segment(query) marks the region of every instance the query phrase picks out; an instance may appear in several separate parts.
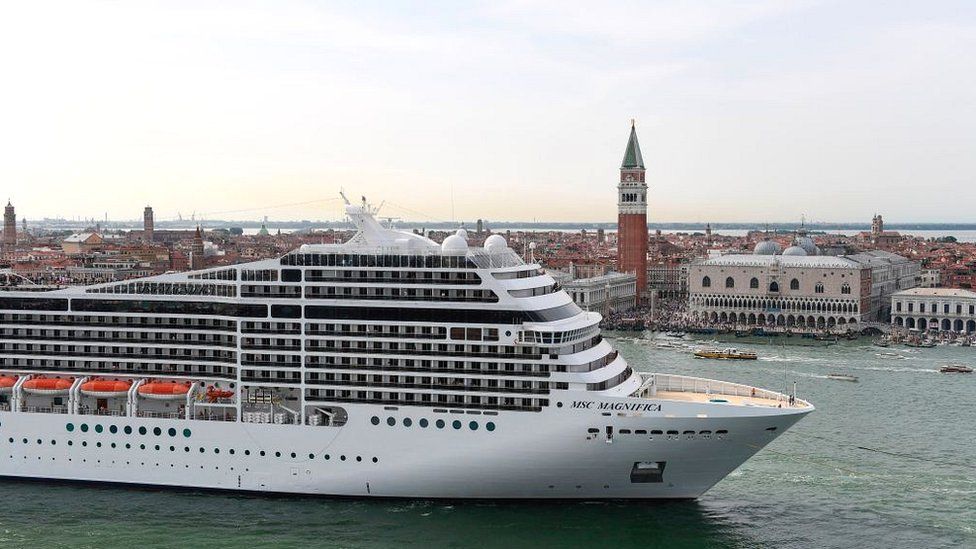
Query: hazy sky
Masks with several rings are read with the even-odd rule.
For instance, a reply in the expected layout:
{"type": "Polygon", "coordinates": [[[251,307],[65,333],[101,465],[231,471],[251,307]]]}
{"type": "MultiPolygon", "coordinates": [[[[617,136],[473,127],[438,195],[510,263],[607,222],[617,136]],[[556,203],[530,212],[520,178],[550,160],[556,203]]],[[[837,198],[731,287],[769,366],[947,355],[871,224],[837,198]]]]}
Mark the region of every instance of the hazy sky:
{"type": "Polygon", "coordinates": [[[22,216],[138,218],[144,205],[152,203],[159,217],[248,209],[232,218],[336,219],[340,210],[336,201],[285,207],[273,206],[333,198],[342,186],[352,196],[388,201],[382,213],[418,220],[448,220],[459,219],[612,221],[616,218],[615,186],[631,118],[636,118],[649,181],[652,221],[784,221],[800,219],[867,222],[876,210],[889,221],[976,222],[976,4],[972,2],[621,2],[477,2],[302,2],[5,2],[0,10],[0,180],[22,216]]]}

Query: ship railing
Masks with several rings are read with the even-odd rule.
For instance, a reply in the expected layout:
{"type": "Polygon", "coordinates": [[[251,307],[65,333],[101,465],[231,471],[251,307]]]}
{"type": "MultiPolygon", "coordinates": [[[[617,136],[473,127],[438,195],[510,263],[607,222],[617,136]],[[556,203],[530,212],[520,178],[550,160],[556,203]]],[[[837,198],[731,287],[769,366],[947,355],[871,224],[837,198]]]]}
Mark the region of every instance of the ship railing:
{"type": "Polygon", "coordinates": [[[33,413],[44,413],[67,414],[67,406],[54,406],[50,407],[34,406],[24,406],[23,409],[24,412],[33,413]]]}
{"type": "Polygon", "coordinates": [[[197,413],[194,419],[208,421],[219,421],[236,422],[236,415],[233,413],[229,413],[225,415],[212,413],[197,413]]]}
{"type": "Polygon", "coordinates": [[[82,407],[78,411],[78,415],[89,415],[112,416],[124,416],[127,414],[123,411],[104,409],[94,409],[82,407]]]}
{"type": "Polygon", "coordinates": [[[177,419],[183,417],[182,414],[175,412],[166,412],[144,411],[138,411],[137,416],[139,417],[152,418],[177,419]]]}
{"type": "MultiPolygon", "coordinates": [[[[686,392],[710,395],[745,397],[775,401],[787,406],[789,395],[747,385],[696,377],[654,373],[648,375],[637,393],[639,398],[652,398],[659,392],[686,392]]],[[[806,407],[810,405],[802,400],[795,399],[794,407],[806,407]]]]}

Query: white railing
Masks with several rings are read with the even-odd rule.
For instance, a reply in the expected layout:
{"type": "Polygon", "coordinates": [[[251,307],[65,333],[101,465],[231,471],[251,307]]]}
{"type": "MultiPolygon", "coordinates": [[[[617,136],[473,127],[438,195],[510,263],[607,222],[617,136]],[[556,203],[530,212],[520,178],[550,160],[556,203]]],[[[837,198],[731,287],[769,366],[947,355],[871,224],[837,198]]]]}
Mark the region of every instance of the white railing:
{"type": "MultiPolygon", "coordinates": [[[[701,394],[756,398],[776,401],[788,406],[789,396],[784,394],[746,385],[704,378],[666,374],[646,374],[645,380],[638,391],[636,396],[643,398],[653,398],[658,391],[671,392],[688,392],[701,394]]],[[[807,407],[810,403],[796,398],[793,407],[807,407]]]]}

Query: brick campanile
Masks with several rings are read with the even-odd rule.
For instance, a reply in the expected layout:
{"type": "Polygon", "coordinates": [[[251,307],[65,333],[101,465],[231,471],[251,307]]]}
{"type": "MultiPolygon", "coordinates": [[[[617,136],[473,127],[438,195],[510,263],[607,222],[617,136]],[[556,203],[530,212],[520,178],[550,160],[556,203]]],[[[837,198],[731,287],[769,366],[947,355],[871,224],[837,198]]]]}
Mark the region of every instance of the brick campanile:
{"type": "Polygon", "coordinates": [[[646,291],[648,238],[647,223],[647,185],[645,181],[645,169],[637,137],[635,125],[632,120],[631,131],[620,170],[620,181],[618,185],[618,268],[621,272],[636,273],[637,279],[638,302],[642,299],[646,291]]]}

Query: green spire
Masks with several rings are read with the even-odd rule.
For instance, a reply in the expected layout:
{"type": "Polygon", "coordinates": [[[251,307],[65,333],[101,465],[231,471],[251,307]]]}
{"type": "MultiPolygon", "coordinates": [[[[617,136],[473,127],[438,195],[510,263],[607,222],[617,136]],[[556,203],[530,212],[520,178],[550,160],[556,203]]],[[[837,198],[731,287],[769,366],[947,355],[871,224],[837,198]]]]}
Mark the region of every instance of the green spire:
{"type": "Polygon", "coordinates": [[[635,123],[632,118],[632,125],[630,134],[624,157],[622,162],[621,169],[631,169],[636,168],[645,169],[636,132],[635,123]]]}

